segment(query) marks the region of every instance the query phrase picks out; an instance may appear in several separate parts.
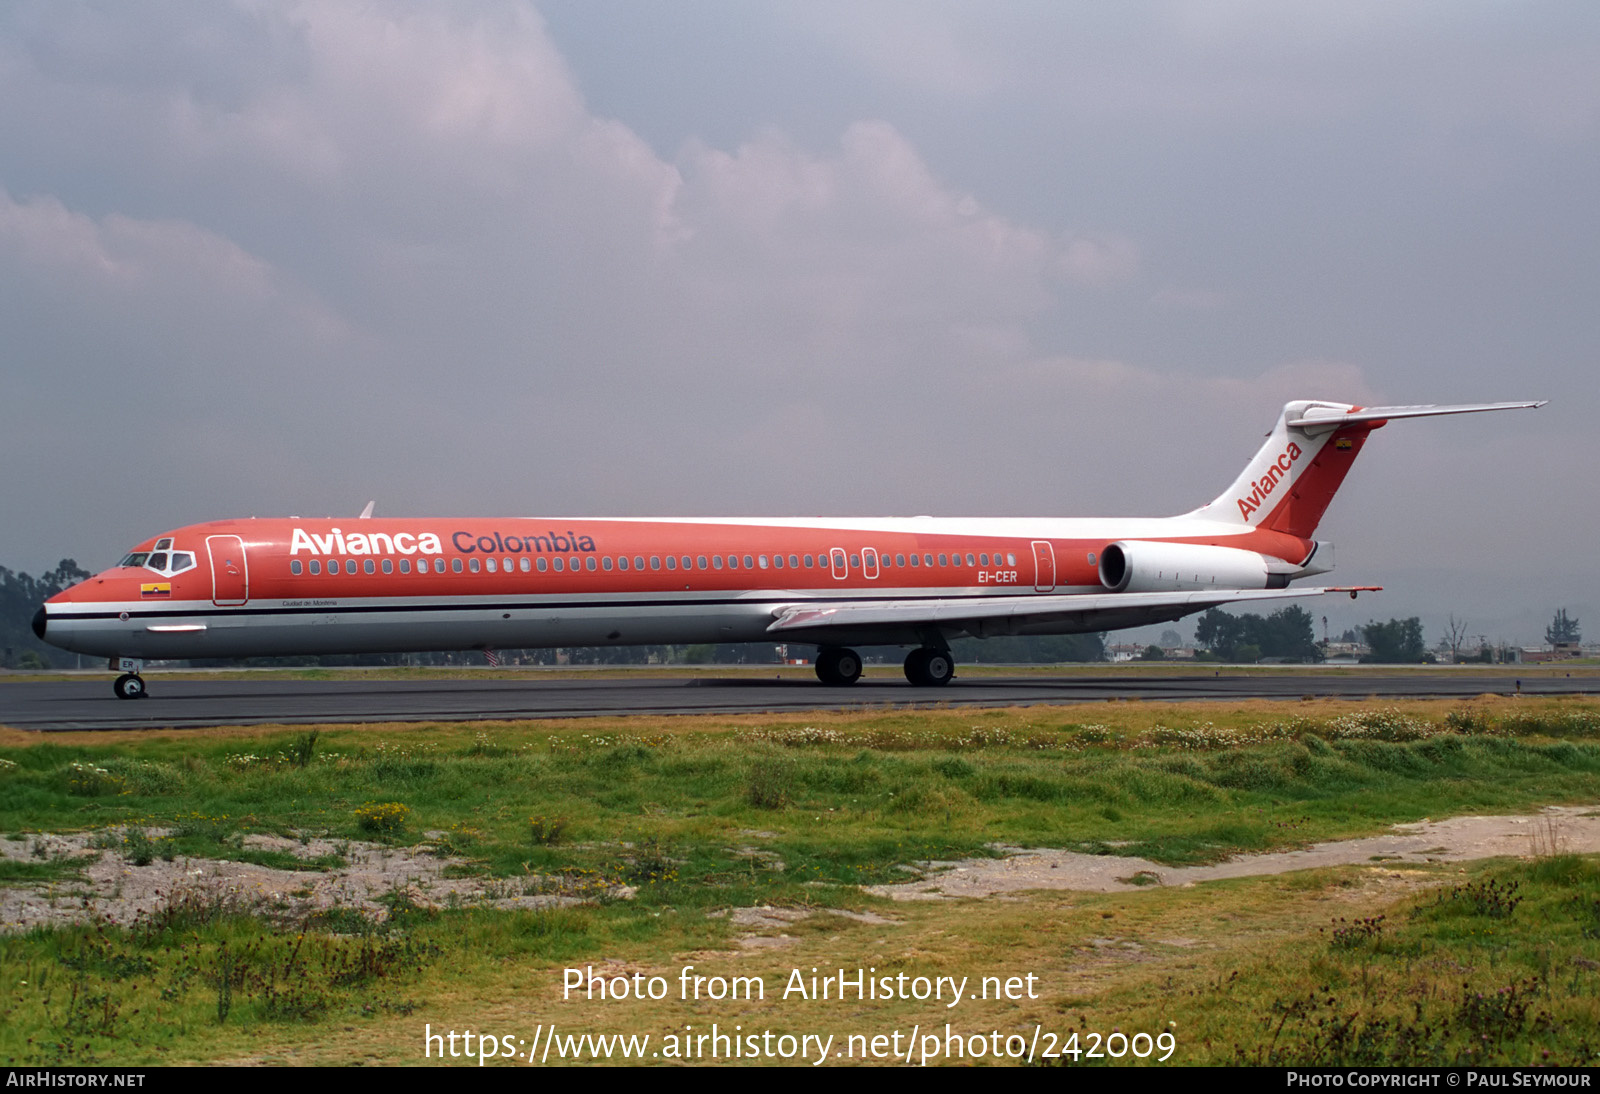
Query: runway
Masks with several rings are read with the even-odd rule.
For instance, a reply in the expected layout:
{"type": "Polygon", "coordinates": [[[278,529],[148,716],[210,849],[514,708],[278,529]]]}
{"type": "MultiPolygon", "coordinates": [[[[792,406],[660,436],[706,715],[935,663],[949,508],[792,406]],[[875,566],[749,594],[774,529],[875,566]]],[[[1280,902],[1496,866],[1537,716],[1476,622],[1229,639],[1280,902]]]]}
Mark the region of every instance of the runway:
{"type": "Polygon", "coordinates": [[[238,725],[498,720],[643,715],[781,712],[919,706],[1003,706],[1086,703],[1120,699],[1159,701],[1334,698],[1466,698],[1491,693],[1535,695],[1600,695],[1600,676],[1434,671],[1340,674],[1324,670],[1242,675],[1199,671],[1178,675],[1115,673],[999,676],[975,675],[940,689],[913,688],[902,680],[866,678],[853,687],[827,687],[806,679],[779,679],[731,669],[726,675],[676,676],[661,672],[622,677],[404,680],[390,679],[315,681],[271,677],[207,680],[149,678],[152,695],[144,700],[116,700],[106,678],[51,682],[0,682],[0,726],[46,732],[78,730],[138,730],[238,725]]]}

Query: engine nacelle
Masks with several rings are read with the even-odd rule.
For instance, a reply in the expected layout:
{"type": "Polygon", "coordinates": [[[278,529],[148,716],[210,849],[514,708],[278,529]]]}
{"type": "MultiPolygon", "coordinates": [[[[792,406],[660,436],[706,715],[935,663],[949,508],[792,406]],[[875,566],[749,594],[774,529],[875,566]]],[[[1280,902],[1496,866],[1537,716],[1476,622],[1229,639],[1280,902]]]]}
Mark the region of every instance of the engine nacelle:
{"type": "Polygon", "coordinates": [[[1269,559],[1258,553],[1241,549],[1203,545],[1139,541],[1121,541],[1107,545],[1101,552],[1098,565],[1100,581],[1109,591],[1134,593],[1213,589],[1218,588],[1247,589],[1283,588],[1288,584],[1288,574],[1271,572],[1269,559]]]}

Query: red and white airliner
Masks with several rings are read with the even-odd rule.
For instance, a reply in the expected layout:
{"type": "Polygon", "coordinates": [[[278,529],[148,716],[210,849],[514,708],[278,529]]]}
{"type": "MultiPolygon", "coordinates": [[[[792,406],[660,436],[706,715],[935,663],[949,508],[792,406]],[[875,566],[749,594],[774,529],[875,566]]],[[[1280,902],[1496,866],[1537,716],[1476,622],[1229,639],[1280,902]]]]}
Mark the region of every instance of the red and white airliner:
{"type": "Polygon", "coordinates": [[[1371,431],[1395,419],[1541,406],[1542,402],[1364,408],[1318,400],[1287,403],[1265,444],[1226,492],[1190,513],[1166,518],[554,519],[369,519],[370,509],[356,520],[248,519],[196,524],[163,533],[135,547],[119,564],[51,598],[33,618],[35,634],[60,648],[109,657],[119,698],[144,697],[143,662],[148,659],[576,646],[777,641],[817,645],[816,674],[827,684],[853,684],[862,672],[856,645],[910,645],[904,672],[913,685],[943,686],[955,672],[948,642],[959,636],[1082,634],[1173,620],[1221,604],[1359,591],[1351,587],[1289,588],[1289,582],[1332,570],[1332,546],[1312,538],[1323,514],[1371,431]]]}

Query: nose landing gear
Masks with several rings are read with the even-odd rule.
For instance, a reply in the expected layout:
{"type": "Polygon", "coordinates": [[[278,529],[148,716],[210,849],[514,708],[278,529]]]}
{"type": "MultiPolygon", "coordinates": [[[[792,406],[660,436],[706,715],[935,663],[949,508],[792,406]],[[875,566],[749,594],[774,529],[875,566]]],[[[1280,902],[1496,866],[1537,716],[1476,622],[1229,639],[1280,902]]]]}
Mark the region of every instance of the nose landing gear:
{"type": "Polygon", "coordinates": [[[113,686],[116,696],[120,699],[135,699],[146,698],[148,694],[145,684],[141,676],[131,673],[126,673],[116,679],[113,686]]]}
{"type": "Polygon", "coordinates": [[[115,681],[113,687],[114,692],[119,699],[140,699],[148,697],[146,685],[140,674],[143,667],[142,660],[134,658],[116,657],[110,659],[109,668],[123,673],[115,681]]]}

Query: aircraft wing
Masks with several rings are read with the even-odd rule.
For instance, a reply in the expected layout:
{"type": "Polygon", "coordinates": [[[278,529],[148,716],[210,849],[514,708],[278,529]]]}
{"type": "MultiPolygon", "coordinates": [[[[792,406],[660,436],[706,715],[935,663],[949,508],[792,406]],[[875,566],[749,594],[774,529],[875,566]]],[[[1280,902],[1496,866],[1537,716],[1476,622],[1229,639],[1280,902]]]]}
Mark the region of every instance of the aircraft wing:
{"type": "Polygon", "coordinates": [[[1096,616],[1123,617],[1130,613],[1148,612],[1153,619],[1174,618],[1221,604],[1317,596],[1332,592],[1377,591],[1377,587],[1314,587],[1297,589],[1248,590],[1218,589],[1128,594],[1102,594],[995,596],[949,599],[878,601],[851,601],[785,606],[775,610],[776,620],[766,629],[771,634],[835,629],[855,631],[876,628],[939,627],[991,634],[1017,633],[1017,628],[1064,624],[1063,633],[1072,630],[1095,630],[1096,616]]]}

